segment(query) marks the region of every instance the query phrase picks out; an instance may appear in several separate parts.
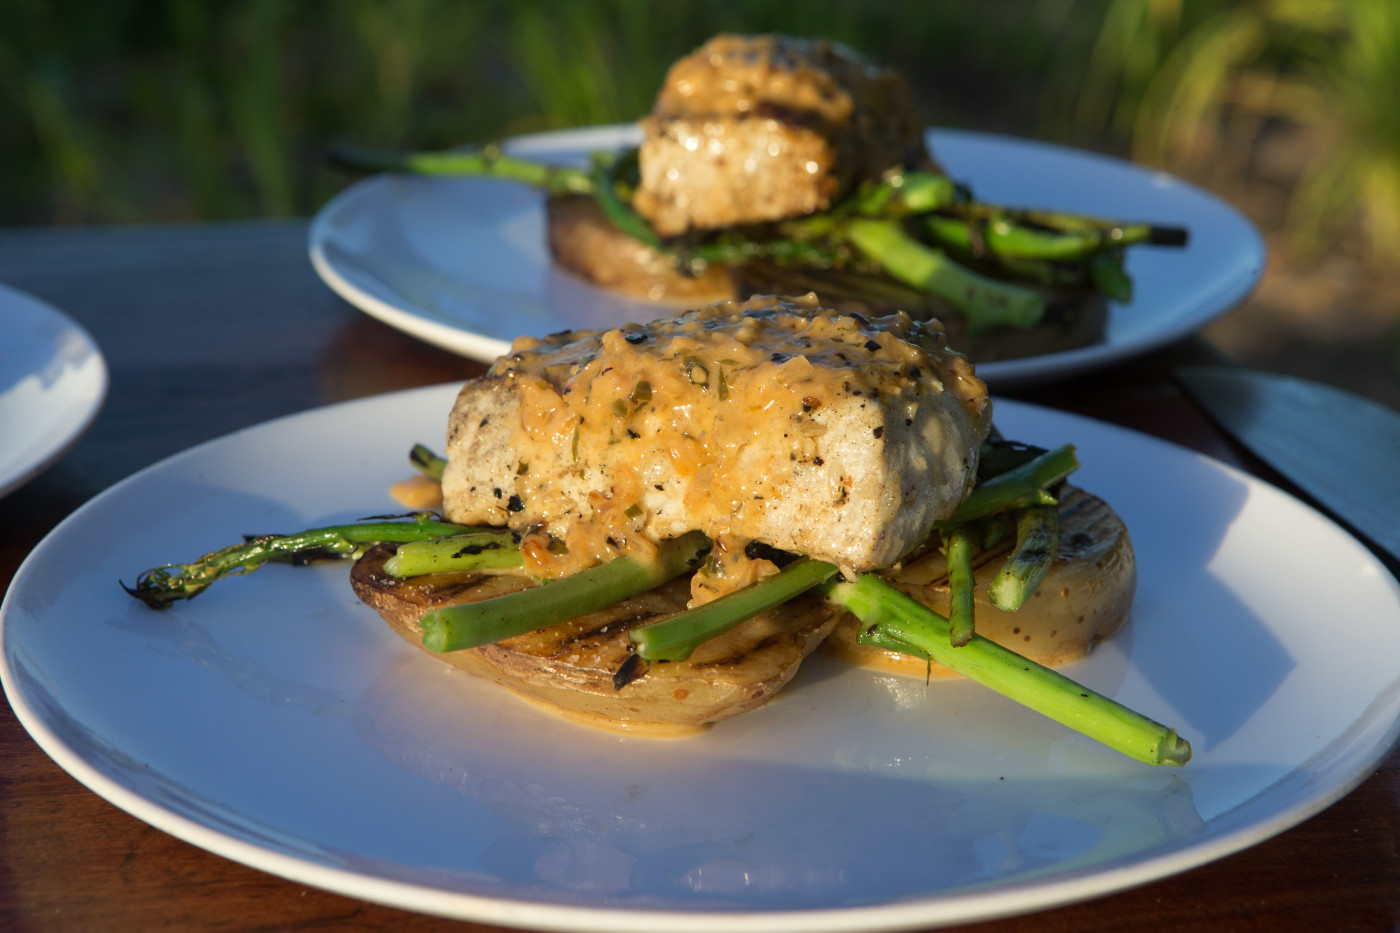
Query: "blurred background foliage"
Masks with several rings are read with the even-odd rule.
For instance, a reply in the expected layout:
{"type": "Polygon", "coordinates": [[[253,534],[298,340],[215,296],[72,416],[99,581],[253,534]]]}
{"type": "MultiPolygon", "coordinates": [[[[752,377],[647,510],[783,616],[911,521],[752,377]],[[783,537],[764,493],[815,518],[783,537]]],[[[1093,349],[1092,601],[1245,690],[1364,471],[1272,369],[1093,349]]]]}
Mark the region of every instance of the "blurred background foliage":
{"type": "Polygon", "coordinates": [[[0,0],[0,227],[124,224],[310,216],[350,179],[326,166],[323,153],[335,141],[391,148],[443,148],[545,129],[633,120],[647,110],[670,62],[720,31],[778,31],[839,40],[907,74],[928,123],[1052,140],[1124,156],[1199,183],[1242,209],[1264,231],[1270,264],[1252,299],[1207,329],[1206,337],[1244,363],[1342,383],[1400,406],[1400,0],[980,0],[976,3],[792,0],[222,0],[0,0]]]}
{"type": "Polygon", "coordinates": [[[1400,259],[1400,4],[1392,0],[986,0],[976,4],[731,0],[575,0],[236,0],[214,4],[196,0],[7,0],[0,4],[0,224],[131,223],[309,215],[345,181],[322,164],[321,152],[333,140],[388,147],[443,147],[558,127],[633,120],[647,109],[669,63],[718,31],[778,31],[832,37],[907,72],[930,123],[1047,138],[1126,155],[1226,191],[1263,224],[1293,231],[1286,244],[1302,252],[1345,238],[1372,262],[1400,259]]]}

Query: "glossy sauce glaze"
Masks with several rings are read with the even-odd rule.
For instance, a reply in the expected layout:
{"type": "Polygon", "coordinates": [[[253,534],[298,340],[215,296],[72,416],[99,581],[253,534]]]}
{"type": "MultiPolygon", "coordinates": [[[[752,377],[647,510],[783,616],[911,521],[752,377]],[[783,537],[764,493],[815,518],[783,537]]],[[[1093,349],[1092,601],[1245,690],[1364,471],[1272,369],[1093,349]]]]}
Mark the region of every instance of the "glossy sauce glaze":
{"type": "Polygon", "coordinates": [[[912,423],[932,384],[943,399],[980,420],[988,407],[986,389],[963,358],[947,349],[937,327],[898,315],[876,319],[824,310],[811,297],[722,302],[669,321],[599,332],[573,332],[546,339],[522,338],[493,366],[488,378],[508,380],[521,405],[512,443],[518,459],[516,492],[530,503],[531,527],[522,529],[527,570],[544,577],[561,576],[627,552],[644,556],[654,547],[656,512],[680,500],[686,526],[702,530],[716,542],[715,559],[697,578],[697,602],[773,572],[773,564],[748,556],[748,538],[735,532],[752,513],[779,507],[800,465],[812,462],[831,426],[822,420],[827,411],[845,403],[870,404],[912,423]],[[579,509],[578,482],[604,470],[607,481],[588,494],[588,509],[579,509]],[[558,462],[561,451],[570,470],[532,473],[532,464],[558,462]],[[652,490],[669,492],[664,506],[652,490]],[[664,483],[681,483],[681,490],[663,490],[664,483]]]}

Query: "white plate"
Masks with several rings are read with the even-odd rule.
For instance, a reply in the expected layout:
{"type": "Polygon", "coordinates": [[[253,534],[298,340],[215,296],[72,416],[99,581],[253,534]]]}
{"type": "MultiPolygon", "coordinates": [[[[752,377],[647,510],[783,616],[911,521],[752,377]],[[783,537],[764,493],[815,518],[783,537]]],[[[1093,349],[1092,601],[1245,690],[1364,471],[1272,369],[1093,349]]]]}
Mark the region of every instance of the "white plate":
{"type": "MultiPolygon", "coordinates": [[[[498,180],[423,178],[380,175],[352,185],[325,205],[314,220],[309,233],[310,256],[319,275],[345,299],[380,320],[428,342],[479,360],[494,360],[517,334],[543,335],[564,329],[611,326],[670,313],[670,308],[605,292],[553,267],[546,249],[541,195],[523,186],[498,180]]],[[[998,389],[1068,376],[1152,350],[1192,333],[1248,296],[1263,270],[1265,250],[1254,227],[1231,206],[1175,178],[1103,156],[1037,142],[952,130],[931,130],[930,145],[954,177],[971,184],[980,199],[1012,205],[1055,209],[1188,227],[1191,239],[1187,248],[1133,247],[1127,266],[1136,283],[1133,303],[1112,306],[1104,342],[1072,351],[980,365],[979,374],[998,389]]],[[[587,151],[610,150],[637,141],[635,126],[610,126],[522,137],[511,142],[510,151],[544,161],[581,164],[587,151]]]]}
{"type": "Polygon", "coordinates": [[[49,305],[19,291],[0,285],[0,496],[7,494],[37,475],[75,443],[101,408],[109,382],[106,364],[96,345],[83,329],[49,305]]]}
{"type": "Polygon", "coordinates": [[[350,593],[345,565],[265,568],[161,614],[123,596],[116,583],[164,561],[189,559],[252,532],[280,532],[386,511],[410,442],[438,438],[456,386],[441,386],[330,407],[249,429],[162,462],[95,498],[57,528],[21,567],[2,609],[5,689],[21,721],[47,752],[92,790],[154,826],[227,857],[301,882],[377,902],[488,923],[571,930],[872,930],[973,921],[1092,897],[1196,866],[1261,841],[1327,806],[1365,778],[1395,740],[1400,709],[1400,588],[1368,552],[1331,522],[1271,486],[1185,450],[1114,427],[1024,405],[1000,402],[998,424],[1013,438],[1080,445],[1083,484],[1112,500],[1131,526],[1142,566],[1139,593],[1128,628],[1070,671],[1080,681],[1182,730],[1196,757],[1181,770],[1144,766],[965,682],[932,685],[813,659],[776,703],[685,741],[619,737],[560,722],[406,645],[350,593]],[[1326,606],[1328,634],[1319,636],[1317,606],[1326,606]]]}

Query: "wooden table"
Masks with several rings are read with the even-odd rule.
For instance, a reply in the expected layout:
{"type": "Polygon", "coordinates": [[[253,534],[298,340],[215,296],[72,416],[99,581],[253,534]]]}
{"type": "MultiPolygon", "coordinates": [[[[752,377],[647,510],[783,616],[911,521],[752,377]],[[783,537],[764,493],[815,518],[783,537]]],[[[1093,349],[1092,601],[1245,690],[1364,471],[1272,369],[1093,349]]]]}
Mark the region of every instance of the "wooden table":
{"type": "MultiPolygon", "coordinates": [[[[89,329],[105,353],[112,373],[106,406],[86,436],[48,471],[0,503],[0,580],[6,587],[29,550],[68,513],[118,480],[188,446],[270,418],[321,404],[471,376],[482,368],[395,332],[350,308],[318,281],[305,258],[305,223],[236,225],[113,230],[0,232],[0,280],[51,302],[89,329]]],[[[35,745],[5,706],[0,724],[0,930],[285,929],[292,928],[429,930],[472,926],[381,907],[298,885],[207,853],[130,817],[76,783],[35,745]]],[[[1393,930],[1400,921],[1400,754],[1394,754],[1355,792],[1306,823],[1251,849],[1169,879],[1090,902],[976,927],[980,930],[1094,931],[1143,928],[1246,931],[1393,930]]],[[[1168,377],[1171,365],[1210,354],[1210,347],[1190,341],[1115,369],[1018,396],[1146,431],[1269,476],[1264,468],[1236,450],[1186,401],[1168,377]]]]}

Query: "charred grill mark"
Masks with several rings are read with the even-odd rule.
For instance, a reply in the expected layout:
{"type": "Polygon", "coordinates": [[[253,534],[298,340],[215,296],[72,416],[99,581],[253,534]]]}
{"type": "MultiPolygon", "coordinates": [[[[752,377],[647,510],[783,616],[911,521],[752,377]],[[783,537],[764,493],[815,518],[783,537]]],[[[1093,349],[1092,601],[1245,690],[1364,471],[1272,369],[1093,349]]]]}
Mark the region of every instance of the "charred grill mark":
{"type": "Polygon", "coordinates": [[[671,614],[659,611],[644,611],[633,615],[624,617],[608,616],[596,620],[582,627],[578,631],[570,632],[563,628],[559,629],[560,638],[554,644],[551,657],[555,659],[580,649],[593,649],[601,642],[615,639],[628,633],[631,629],[671,614]]]}
{"type": "Polygon", "coordinates": [[[466,556],[472,556],[477,555],[489,550],[496,550],[500,549],[501,545],[499,541],[495,541],[482,544],[468,544],[451,555],[453,559],[459,559],[466,556]]]}
{"type": "Polygon", "coordinates": [[[649,668],[647,662],[638,654],[632,652],[613,675],[613,689],[619,691],[629,684],[645,675],[649,668]]]}
{"type": "Polygon", "coordinates": [[[745,545],[744,550],[745,557],[751,560],[766,559],[781,568],[795,560],[797,555],[787,551],[779,549],[759,540],[752,540],[745,545]]]}
{"type": "Polygon", "coordinates": [[[457,597],[470,593],[490,580],[491,576],[484,574],[475,574],[459,580],[454,580],[450,582],[434,582],[429,589],[434,600],[445,602],[455,601],[457,597]]]}
{"type": "Polygon", "coordinates": [[[736,651],[704,661],[689,661],[696,670],[742,665],[744,662],[793,639],[792,633],[780,632],[767,636],[755,643],[740,646],[736,651]]]}

